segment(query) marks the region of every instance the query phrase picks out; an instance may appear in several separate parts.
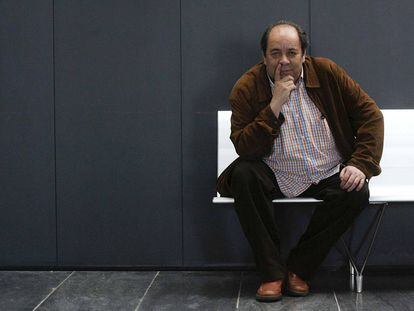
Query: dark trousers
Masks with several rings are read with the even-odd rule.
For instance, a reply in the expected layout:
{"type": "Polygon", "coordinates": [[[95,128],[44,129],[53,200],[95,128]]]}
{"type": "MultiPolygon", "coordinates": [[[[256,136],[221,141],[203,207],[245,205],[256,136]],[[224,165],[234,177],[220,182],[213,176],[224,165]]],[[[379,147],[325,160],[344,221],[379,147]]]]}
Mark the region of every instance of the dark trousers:
{"type": "Polygon", "coordinates": [[[321,181],[316,185],[312,185],[298,197],[312,197],[324,201],[315,208],[306,230],[301,237],[298,243],[291,251],[285,265],[282,261],[280,255],[280,239],[279,232],[275,217],[275,208],[272,203],[273,199],[285,197],[280,190],[273,172],[264,162],[243,160],[233,169],[230,186],[235,202],[235,209],[244,233],[252,249],[257,267],[263,283],[285,278],[286,270],[292,271],[305,280],[309,280],[327,255],[332,247],[341,236],[351,225],[362,210],[368,204],[369,194],[368,183],[366,182],[361,190],[348,192],[340,188],[340,179],[338,173],[321,181]]]}

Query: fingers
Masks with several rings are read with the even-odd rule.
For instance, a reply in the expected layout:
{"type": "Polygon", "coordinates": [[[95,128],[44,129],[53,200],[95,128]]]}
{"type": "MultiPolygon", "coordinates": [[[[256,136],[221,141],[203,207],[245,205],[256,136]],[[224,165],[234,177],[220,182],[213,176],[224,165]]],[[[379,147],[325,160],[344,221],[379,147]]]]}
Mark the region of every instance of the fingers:
{"type": "Polygon", "coordinates": [[[296,89],[296,87],[294,83],[294,80],[292,76],[286,76],[282,78],[281,79],[280,74],[281,64],[278,64],[275,70],[275,87],[273,91],[273,98],[276,98],[276,105],[280,107],[289,100],[290,95],[292,90],[296,89]]]}
{"type": "Polygon", "coordinates": [[[346,166],[345,169],[344,167],[340,173],[340,176],[339,176],[341,180],[340,187],[343,189],[345,189],[345,185],[349,179],[349,178],[351,174],[349,170],[348,170],[346,166]]]}
{"type": "Polygon", "coordinates": [[[296,89],[296,87],[294,83],[292,81],[292,84],[289,84],[288,87],[289,92],[290,92],[295,89],[296,89]]]}
{"type": "Polygon", "coordinates": [[[345,187],[345,185],[351,175],[351,171],[347,168],[349,167],[346,167],[342,169],[339,176],[341,180],[340,186],[343,190],[345,187]]]}
{"type": "Polygon", "coordinates": [[[288,75],[280,79],[281,82],[286,82],[290,81],[294,82],[294,78],[290,75],[288,75]]]}
{"type": "Polygon", "coordinates": [[[275,82],[280,80],[281,79],[280,75],[281,65],[280,62],[275,69],[274,76],[274,78],[275,82]]]}
{"type": "Polygon", "coordinates": [[[290,96],[291,91],[295,89],[296,89],[296,87],[294,83],[292,82],[294,81],[283,82],[283,87],[286,91],[287,96],[290,96]]]}
{"type": "Polygon", "coordinates": [[[345,185],[345,190],[347,190],[349,192],[353,191],[355,189],[356,191],[360,191],[364,185],[365,179],[360,177],[356,177],[350,186],[345,185]]]}
{"type": "MultiPolygon", "coordinates": [[[[345,170],[345,168],[344,168],[340,171],[340,175],[339,176],[341,180],[344,178],[345,170]]],[[[341,184],[342,186],[342,183],[341,184]]]]}
{"type": "MultiPolygon", "coordinates": [[[[354,186],[355,180],[357,177],[357,176],[353,174],[345,173],[345,177],[341,184],[342,186],[343,184],[342,189],[349,191],[352,191],[356,186],[355,184],[354,186]]],[[[359,180],[358,181],[359,183],[359,180]]]]}
{"type": "Polygon", "coordinates": [[[292,90],[296,89],[296,85],[294,84],[293,79],[291,76],[287,76],[289,77],[284,77],[284,78],[276,82],[275,83],[277,91],[275,92],[278,94],[284,93],[288,95],[289,95],[292,90]]]}
{"type": "Polygon", "coordinates": [[[360,180],[360,178],[356,176],[352,175],[349,179],[347,183],[346,182],[345,187],[347,190],[349,192],[355,189],[358,184],[359,184],[360,180]]]}
{"type": "Polygon", "coordinates": [[[280,80],[281,81],[287,81],[291,80],[294,81],[294,78],[290,75],[284,76],[286,77],[281,78],[281,67],[283,66],[279,63],[276,67],[274,73],[274,78],[275,82],[280,80]]]}
{"type": "Polygon", "coordinates": [[[283,85],[287,87],[295,86],[293,77],[289,76],[287,76],[278,81],[278,84],[283,85]]]}
{"type": "Polygon", "coordinates": [[[361,190],[364,185],[365,179],[365,175],[361,176],[347,167],[345,167],[340,173],[339,178],[340,176],[341,182],[340,187],[345,190],[349,192],[354,190],[355,188],[357,192],[358,191],[361,190]]]}
{"type": "Polygon", "coordinates": [[[361,180],[357,188],[356,187],[356,191],[360,191],[363,187],[365,182],[365,178],[361,178],[361,180]]]}

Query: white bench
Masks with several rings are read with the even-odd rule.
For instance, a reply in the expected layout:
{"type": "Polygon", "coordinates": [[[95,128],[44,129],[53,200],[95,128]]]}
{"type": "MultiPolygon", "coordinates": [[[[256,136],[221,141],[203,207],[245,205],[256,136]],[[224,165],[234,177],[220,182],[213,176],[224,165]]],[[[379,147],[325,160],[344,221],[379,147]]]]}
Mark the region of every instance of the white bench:
{"type": "MultiPolygon", "coordinates": [[[[363,272],[374,242],[385,208],[389,202],[410,202],[414,201],[414,184],[413,180],[414,172],[414,110],[402,109],[383,109],[382,112],[384,116],[385,135],[384,140],[384,149],[381,164],[382,171],[380,175],[372,178],[369,183],[370,195],[369,201],[371,205],[379,206],[380,208],[374,221],[376,222],[369,246],[369,247],[360,270],[356,265],[355,261],[345,242],[341,238],[349,259],[350,265],[350,283],[351,289],[362,293],[362,288],[363,272]]],[[[230,123],[231,111],[218,111],[218,155],[217,177],[237,156],[234,147],[230,139],[230,123]]],[[[272,200],[273,202],[294,203],[317,203],[322,201],[312,198],[285,198],[272,200]]],[[[234,198],[222,197],[217,193],[217,197],[213,197],[213,203],[234,203],[234,198]]]]}

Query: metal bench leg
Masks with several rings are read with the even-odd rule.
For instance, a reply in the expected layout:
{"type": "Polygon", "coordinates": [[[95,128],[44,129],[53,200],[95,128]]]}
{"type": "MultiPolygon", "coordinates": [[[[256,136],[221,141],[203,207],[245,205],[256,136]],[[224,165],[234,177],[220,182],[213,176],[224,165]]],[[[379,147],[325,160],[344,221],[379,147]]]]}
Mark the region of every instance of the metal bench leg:
{"type": "Polygon", "coordinates": [[[361,293],[363,289],[363,275],[361,274],[357,275],[356,276],[356,291],[357,293],[361,293]]]}
{"type": "Polygon", "coordinates": [[[351,291],[353,291],[355,287],[355,270],[353,266],[352,265],[351,261],[349,259],[349,264],[350,274],[349,279],[350,283],[350,287],[351,291]]]}
{"type": "MultiPolygon", "coordinates": [[[[353,292],[354,290],[358,293],[361,293],[363,289],[363,272],[372,249],[373,244],[375,240],[378,230],[380,224],[386,207],[389,203],[385,202],[381,204],[382,206],[376,217],[376,223],[374,232],[371,238],[369,247],[365,256],[363,264],[360,271],[359,270],[356,265],[355,260],[350,251],[342,237],[341,240],[343,244],[349,260],[350,274],[350,288],[353,292]]],[[[370,230],[369,229],[367,235],[368,235],[370,230]]]]}

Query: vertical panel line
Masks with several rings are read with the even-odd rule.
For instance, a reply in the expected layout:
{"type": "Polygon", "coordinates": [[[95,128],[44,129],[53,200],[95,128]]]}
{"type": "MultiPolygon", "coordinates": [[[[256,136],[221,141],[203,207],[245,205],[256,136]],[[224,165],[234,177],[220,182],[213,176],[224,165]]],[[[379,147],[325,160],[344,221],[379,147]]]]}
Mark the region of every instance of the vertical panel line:
{"type": "Polygon", "coordinates": [[[185,265],[184,264],[184,197],[183,190],[184,192],[183,185],[183,168],[184,170],[183,163],[183,79],[182,44],[182,0],[179,0],[179,14],[180,18],[179,25],[179,43],[180,65],[180,120],[181,118],[180,127],[181,125],[180,132],[180,148],[181,152],[180,156],[181,156],[180,160],[181,170],[180,168],[181,176],[181,266],[185,265]]]}
{"type": "Polygon", "coordinates": [[[55,92],[55,5],[54,0],[52,0],[52,53],[53,71],[52,69],[53,81],[53,128],[54,150],[54,186],[55,220],[55,265],[57,266],[59,262],[58,257],[58,217],[57,212],[58,214],[57,203],[57,168],[56,161],[57,163],[56,150],[56,115],[55,92]]]}
{"type": "Polygon", "coordinates": [[[309,9],[308,13],[309,25],[309,36],[308,34],[309,42],[310,42],[308,50],[309,50],[309,55],[312,55],[312,10],[311,1],[313,0],[309,0],[309,9]]]}

